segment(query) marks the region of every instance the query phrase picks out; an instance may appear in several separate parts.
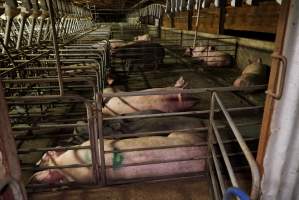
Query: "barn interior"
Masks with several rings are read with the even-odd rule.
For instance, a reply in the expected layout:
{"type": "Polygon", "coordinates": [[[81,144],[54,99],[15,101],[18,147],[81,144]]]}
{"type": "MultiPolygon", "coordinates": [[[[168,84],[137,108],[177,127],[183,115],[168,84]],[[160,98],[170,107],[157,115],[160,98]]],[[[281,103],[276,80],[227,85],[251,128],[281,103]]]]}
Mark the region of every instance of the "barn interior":
{"type": "Polygon", "coordinates": [[[9,177],[4,184],[0,184],[2,199],[121,199],[173,199],[225,199],[232,188],[244,193],[252,200],[259,199],[261,191],[261,167],[257,157],[263,157],[265,146],[260,140],[269,79],[275,57],[274,52],[283,33],[285,1],[267,0],[230,0],[226,1],[198,0],[25,0],[0,0],[0,39],[1,43],[0,64],[0,109],[1,134],[0,139],[0,178],[9,177]]]}

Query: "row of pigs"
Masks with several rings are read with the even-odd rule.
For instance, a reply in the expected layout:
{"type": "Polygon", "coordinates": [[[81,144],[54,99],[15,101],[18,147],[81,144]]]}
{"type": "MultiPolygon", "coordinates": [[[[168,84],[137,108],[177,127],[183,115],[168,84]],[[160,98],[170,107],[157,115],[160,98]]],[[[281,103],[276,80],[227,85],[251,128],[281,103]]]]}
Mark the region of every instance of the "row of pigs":
{"type": "MultiPolygon", "coordinates": [[[[201,172],[206,169],[206,162],[204,158],[207,156],[207,147],[201,145],[206,142],[206,136],[195,132],[178,132],[174,131],[167,136],[149,136],[117,140],[115,139],[104,139],[104,143],[106,174],[109,180],[130,179],[176,175],[201,172]],[[139,148],[144,149],[143,151],[133,150],[139,148]],[[114,160],[118,160],[117,164],[114,160]]],[[[136,114],[143,114],[179,112],[188,110],[196,104],[197,100],[189,94],[180,94],[139,96],[113,97],[108,99],[104,99],[104,105],[102,109],[103,116],[112,116],[136,114]]],[[[196,125],[196,128],[203,127],[205,123],[202,119],[186,117],[167,118],[172,122],[162,120],[159,118],[153,123],[148,123],[147,119],[142,119],[117,122],[117,124],[104,124],[103,135],[109,135],[110,133],[107,128],[112,128],[111,134],[118,131],[127,133],[144,128],[143,131],[152,131],[152,128],[158,126],[157,120],[161,122],[161,130],[174,130],[178,129],[189,128],[196,125]],[[176,121],[175,125],[172,121],[176,121]]],[[[93,172],[91,167],[49,169],[37,172],[32,177],[31,181],[37,183],[66,183],[70,182],[89,183],[93,181],[93,172]]],[[[37,164],[41,167],[67,166],[79,164],[91,164],[92,157],[90,149],[82,149],[78,150],[56,151],[48,151],[37,164]]],[[[207,59],[214,59],[217,63],[216,67],[224,67],[231,64],[231,57],[227,54],[218,51],[212,46],[200,47],[190,48],[186,50],[185,54],[194,58],[201,62],[207,62],[207,59]]],[[[265,71],[264,66],[259,58],[249,64],[244,70],[242,74],[234,83],[236,87],[253,85],[264,83],[265,71]]],[[[111,40],[111,55],[117,57],[119,52],[124,53],[126,49],[131,48],[143,49],[146,45],[164,48],[159,44],[151,42],[149,35],[140,36],[133,42],[126,43],[120,40],[111,40]]],[[[174,88],[183,90],[187,84],[182,76],[173,86],[168,88],[174,88]]],[[[83,138],[88,138],[88,130],[78,132],[77,128],[74,132],[74,137],[82,137],[84,131],[83,138]]],[[[91,145],[88,139],[77,146],[83,147],[91,145]]],[[[107,87],[103,93],[120,92],[107,87]]],[[[162,88],[146,89],[145,91],[157,91],[162,88]]],[[[157,57],[161,55],[157,50],[152,53],[158,53],[157,57]]]]}
{"type": "MultiPolygon", "coordinates": [[[[149,34],[146,34],[135,37],[133,42],[126,42],[123,40],[116,39],[110,40],[111,52],[111,57],[119,58],[127,61],[132,60],[136,62],[149,64],[150,63],[154,64],[156,70],[159,64],[163,63],[163,61],[165,54],[164,47],[158,43],[154,42],[149,34]]],[[[206,46],[201,46],[186,48],[185,53],[182,55],[186,57],[190,57],[197,63],[209,67],[231,67],[233,64],[233,59],[231,55],[225,52],[217,51],[216,47],[211,45],[204,45],[206,46]]],[[[252,60],[248,60],[249,64],[245,67],[241,75],[234,81],[233,85],[236,87],[246,87],[255,85],[266,84],[268,79],[268,75],[269,71],[267,66],[263,64],[261,57],[252,60]]],[[[96,43],[95,47],[99,47],[101,45],[96,43]]],[[[130,71],[130,67],[129,65],[128,71],[130,71]]]]}

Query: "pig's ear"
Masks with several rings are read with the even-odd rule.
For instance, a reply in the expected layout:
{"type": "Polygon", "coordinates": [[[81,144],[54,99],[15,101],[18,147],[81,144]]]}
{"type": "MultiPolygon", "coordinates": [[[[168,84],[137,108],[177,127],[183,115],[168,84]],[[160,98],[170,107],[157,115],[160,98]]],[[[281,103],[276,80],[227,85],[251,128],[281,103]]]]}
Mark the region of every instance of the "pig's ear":
{"type": "Polygon", "coordinates": [[[47,152],[42,156],[41,160],[39,160],[36,164],[38,165],[47,166],[50,161],[53,160],[54,160],[62,154],[65,152],[63,151],[49,151],[47,152]]]}
{"type": "Polygon", "coordinates": [[[177,81],[174,86],[175,87],[180,88],[184,86],[185,82],[183,77],[181,76],[177,81]]]}

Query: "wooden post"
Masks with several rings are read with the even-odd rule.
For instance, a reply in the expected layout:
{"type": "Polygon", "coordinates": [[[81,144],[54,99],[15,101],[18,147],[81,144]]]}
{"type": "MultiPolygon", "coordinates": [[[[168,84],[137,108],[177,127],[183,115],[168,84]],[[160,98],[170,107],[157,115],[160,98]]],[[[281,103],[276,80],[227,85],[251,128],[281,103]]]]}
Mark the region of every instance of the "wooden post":
{"type": "Polygon", "coordinates": [[[175,14],[171,13],[170,16],[170,18],[171,28],[175,28],[175,22],[174,17],[175,19],[175,14]]]}
{"type": "Polygon", "coordinates": [[[226,1],[221,1],[221,4],[219,10],[219,19],[218,32],[217,30],[218,34],[223,34],[224,32],[225,15],[226,11],[226,1]]]}
{"type": "Polygon", "coordinates": [[[188,11],[188,17],[187,21],[188,25],[187,24],[188,30],[192,30],[192,22],[193,10],[189,10],[191,11],[188,11]]]}
{"type": "MultiPolygon", "coordinates": [[[[258,149],[257,156],[257,161],[260,171],[261,175],[264,172],[263,165],[264,158],[268,140],[269,140],[270,134],[270,128],[273,111],[275,103],[275,99],[271,96],[267,95],[264,109],[263,120],[261,129],[258,149]]],[[[282,4],[282,8],[280,14],[278,22],[277,32],[276,35],[275,48],[274,52],[278,54],[281,54],[283,50],[284,40],[288,17],[290,5],[290,0],[285,0],[282,4]]],[[[275,91],[276,86],[279,72],[279,67],[280,63],[281,62],[276,59],[272,59],[270,77],[268,85],[268,90],[271,91],[275,91]]]]}
{"type": "MultiPolygon", "coordinates": [[[[1,81],[0,84],[0,112],[1,110],[0,117],[0,154],[1,152],[0,161],[0,179],[8,178],[12,178],[11,177],[20,183],[21,179],[21,170],[17,154],[16,146],[15,141],[13,136],[10,122],[8,114],[8,110],[7,105],[5,101],[4,94],[4,92],[1,81]]],[[[3,199],[5,200],[12,199],[12,194],[10,190],[5,190],[3,194],[3,199]]],[[[21,197],[22,195],[22,199],[27,199],[23,185],[20,184],[22,192],[21,197]]],[[[1,196],[0,199],[2,199],[1,196]]]]}

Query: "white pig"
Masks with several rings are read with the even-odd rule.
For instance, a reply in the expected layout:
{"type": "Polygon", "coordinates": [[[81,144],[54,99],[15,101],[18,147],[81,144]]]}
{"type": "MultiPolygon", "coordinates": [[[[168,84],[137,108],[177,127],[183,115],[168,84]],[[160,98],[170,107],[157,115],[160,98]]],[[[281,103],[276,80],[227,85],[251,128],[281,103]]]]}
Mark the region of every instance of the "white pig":
{"type": "MultiPolygon", "coordinates": [[[[162,112],[176,112],[185,110],[190,108],[195,105],[195,99],[190,97],[189,95],[179,94],[171,94],[167,95],[158,95],[138,96],[116,97],[111,98],[108,102],[106,102],[105,106],[102,110],[103,114],[110,115],[117,115],[136,112],[148,110],[158,110],[162,112]]],[[[168,87],[169,89],[174,88],[183,89],[186,85],[186,84],[182,76],[176,83],[173,87],[168,87]]],[[[154,89],[148,89],[142,91],[159,91],[164,88],[152,88],[154,89]]]]}
{"type": "Polygon", "coordinates": [[[268,78],[267,66],[262,63],[262,59],[260,58],[253,60],[248,59],[249,63],[245,68],[240,76],[234,81],[233,85],[236,87],[245,87],[257,85],[261,84],[265,84],[267,82],[268,78]]]}
{"type": "MultiPolygon", "coordinates": [[[[197,173],[205,170],[205,160],[201,159],[207,155],[207,150],[206,146],[194,146],[205,143],[205,139],[202,135],[191,133],[174,132],[167,136],[155,136],[115,140],[104,140],[104,147],[105,151],[118,151],[118,153],[105,153],[106,172],[108,180],[122,180],[139,178],[154,177],[185,174],[188,173],[197,173]],[[124,151],[137,148],[156,148],[139,151],[124,151]],[[120,159],[116,166],[114,160],[116,155],[120,159]],[[170,148],[169,146],[180,146],[181,147],[174,147],[170,148]]],[[[32,178],[32,182],[45,183],[74,182],[89,183],[93,180],[92,167],[82,167],[80,168],[56,169],[45,170],[35,173],[32,178]]],[[[39,162],[40,166],[57,166],[83,164],[91,164],[91,154],[89,149],[82,149],[80,150],[70,150],[63,152],[50,152],[43,156],[42,160],[39,162]]],[[[79,146],[86,146],[90,145],[90,141],[86,141],[79,146]]]]}
{"type": "Polygon", "coordinates": [[[143,34],[145,35],[141,35],[134,37],[134,41],[151,41],[151,36],[148,34],[143,34]]]}
{"type": "Polygon", "coordinates": [[[214,46],[202,46],[198,47],[192,48],[187,48],[184,55],[192,57],[206,65],[210,67],[227,67],[232,65],[233,63],[233,61],[232,56],[227,53],[218,51],[216,49],[214,46]]]}

